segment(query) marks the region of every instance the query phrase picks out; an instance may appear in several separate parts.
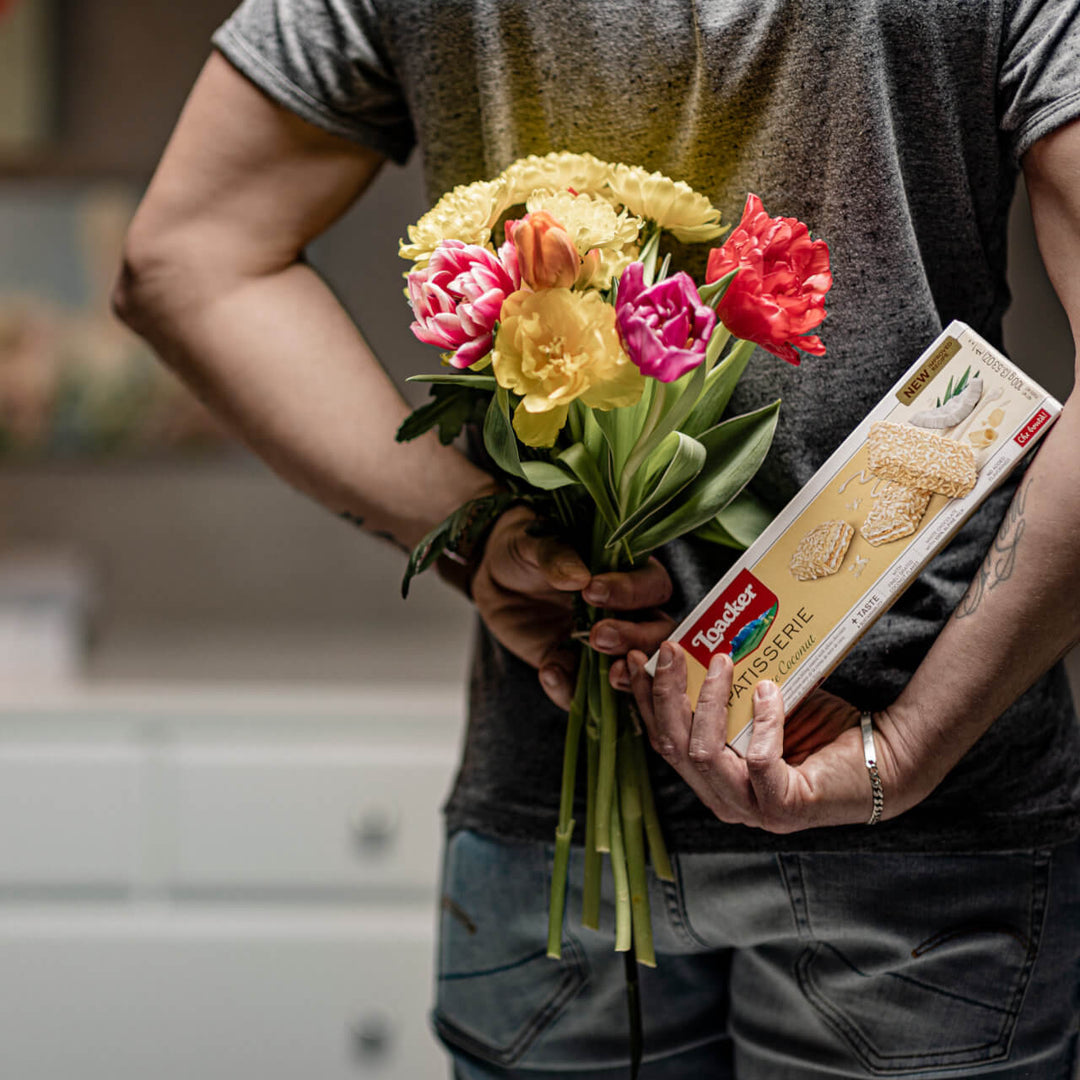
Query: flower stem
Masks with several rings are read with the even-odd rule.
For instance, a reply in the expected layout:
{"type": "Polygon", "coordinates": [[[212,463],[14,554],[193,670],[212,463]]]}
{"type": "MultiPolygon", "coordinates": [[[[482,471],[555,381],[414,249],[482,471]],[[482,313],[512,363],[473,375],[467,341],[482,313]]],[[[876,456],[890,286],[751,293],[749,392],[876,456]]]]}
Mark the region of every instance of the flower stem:
{"type": "Polygon", "coordinates": [[[559,817],[556,833],[554,862],[551,883],[547,955],[557,959],[561,957],[561,941],[568,867],[575,821],[572,817],[578,754],[587,702],[590,663],[590,651],[582,650],[578,671],[577,683],[568,718],[565,742],[559,817]]]}
{"type": "Polygon", "coordinates": [[[599,654],[593,670],[600,701],[599,756],[597,783],[596,848],[602,852],[611,851],[612,839],[612,812],[616,765],[616,748],[618,732],[618,713],[615,693],[609,681],[610,659],[606,654],[599,654]]]}
{"type": "Polygon", "coordinates": [[[632,742],[635,737],[629,730],[619,739],[619,804],[631,905],[634,949],[638,962],[655,968],[656,963],[651,925],[651,917],[642,820],[642,802],[640,788],[640,776],[634,762],[632,742]]]}
{"type": "Polygon", "coordinates": [[[599,920],[602,856],[596,845],[596,792],[599,761],[599,729],[594,717],[591,713],[586,729],[587,769],[588,773],[587,796],[586,836],[582,925],[599,931],[599,920]]]}
{"type": "Polygon", "coordinates": [[[615,887],[615,951],[626,951],[631,948],[633,935],[633,925],[630,882],[628,875],[617,789],[611,790],[611,803],[609,807],[611,826],[611,840],[610,855],[615,887]]]}
{"type": "Polygon", "coordinates": [[[632,736],[629,745],[641,795],[643,821],[650,859],[655,873],[659,879],[671,882],[675,880],[673,869],[663,836],[653,794],[646,758],[643,735],[638,731],[632,736]]]}

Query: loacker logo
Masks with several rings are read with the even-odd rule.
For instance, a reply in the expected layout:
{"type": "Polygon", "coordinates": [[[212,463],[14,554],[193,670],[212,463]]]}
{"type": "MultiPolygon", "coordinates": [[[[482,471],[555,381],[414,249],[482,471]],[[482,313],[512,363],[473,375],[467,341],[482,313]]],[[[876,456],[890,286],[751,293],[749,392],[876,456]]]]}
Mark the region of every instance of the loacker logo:
{"type": "Polygon", "coordinates": [[[707,666],[713,654],[718,651],[728,652],[736,662],[754,650],[775,618],[778,604],[777,596],[748,571],[743,569],[681,639],[682,646],[703,665],[707,666]]]}
{"type": "Polygon", "coordinates": [[[1048,411],[1044,409],[1040,409],[1015,437],[1014,441],[1021,447],[1025,447],[1044,426],[1050,421],[1051,417],[1048,411]]]}

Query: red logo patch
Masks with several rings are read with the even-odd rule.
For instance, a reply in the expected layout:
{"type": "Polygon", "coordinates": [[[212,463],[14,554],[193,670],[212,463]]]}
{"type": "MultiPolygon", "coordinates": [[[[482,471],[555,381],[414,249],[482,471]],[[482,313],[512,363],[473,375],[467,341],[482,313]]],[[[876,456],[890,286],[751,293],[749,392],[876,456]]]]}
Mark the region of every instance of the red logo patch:
{"type": "Polygon", "coordinates": [[[1028,422],[1024,427],[1015,437],[1014,441],[1021,447],[1025,447],[1033,438],[1052,418],[1046,409],[1040,409],[1028,422]]]}
{"type": "Polygon", "coordinates": [[[681,638],[680,643],[698,662],[707,667],[713,654],[719,651],[730,653],[736,661],[746,655],[756,647],[776,615],[778,600],[775,594],[758,580],[750,571],[743,569],[681,638]]]}

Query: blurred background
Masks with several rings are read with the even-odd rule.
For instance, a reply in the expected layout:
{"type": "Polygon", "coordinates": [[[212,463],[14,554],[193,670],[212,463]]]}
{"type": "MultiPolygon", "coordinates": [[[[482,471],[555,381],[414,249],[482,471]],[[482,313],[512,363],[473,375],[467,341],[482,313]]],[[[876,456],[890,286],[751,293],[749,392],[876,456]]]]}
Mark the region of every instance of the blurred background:
{"type": "MultiPolygon", "coordinates": [[[[230,438],[108,312],[107,298],[127,221],[232,0],[0,0],[0,1075],[16,1080],[292,1077],[437,1077],[447,1072],[427,1028],[438,856],[438,806],[449,783],[461,730],[463,679],[472,623],[467,606],[431,575],[418,580],[407,604],[399,598],[401,555],[291,491],[230,438]]],[[[411,337],[397,273],[396,240],[425,208],[416,162],[404,170],[389,165],[360,204],[310,251],[395,379],[432,368],[433,353],[411,337]]],[[[1072,351],[1068,328],[1038,262],[1022,191],[1011,225],[1013,305],[1005,343],[1012,357],[1061,399],[1070,391],[1072,351]]]]}

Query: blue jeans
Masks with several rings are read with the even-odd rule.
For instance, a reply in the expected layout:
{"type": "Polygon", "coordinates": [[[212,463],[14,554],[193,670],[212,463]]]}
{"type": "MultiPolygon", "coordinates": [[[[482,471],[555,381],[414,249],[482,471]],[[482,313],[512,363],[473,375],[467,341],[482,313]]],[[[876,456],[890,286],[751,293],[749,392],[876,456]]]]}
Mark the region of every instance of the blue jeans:
{"type": "MultiPolygon", "coordinates": [[[[1080,841],[1057,848],[1000,854],[888,854],[682,855],[676,858],[677,883],[650,882],[657,968],[639,968],[646,1052],[641,1080],[809,1080],[826,1077],[994,1077],[1004,1080],[1071,1080],[1076,1070],[1080,997],[1080,841]]],[[[540,1080],[549,1076],[620,1080],[628,1076],[628,1028],[623,959],[614,951],[610,882],[606,882],[600,933],[580,927],[582,856],[576,849],[571,861],[562,961],[545,957],[550,845],[501,842],[465,830],[450,837],[446,854],[435,1029],[454,1057],[455,1075],[463,1080],[540,1080]]]]}

